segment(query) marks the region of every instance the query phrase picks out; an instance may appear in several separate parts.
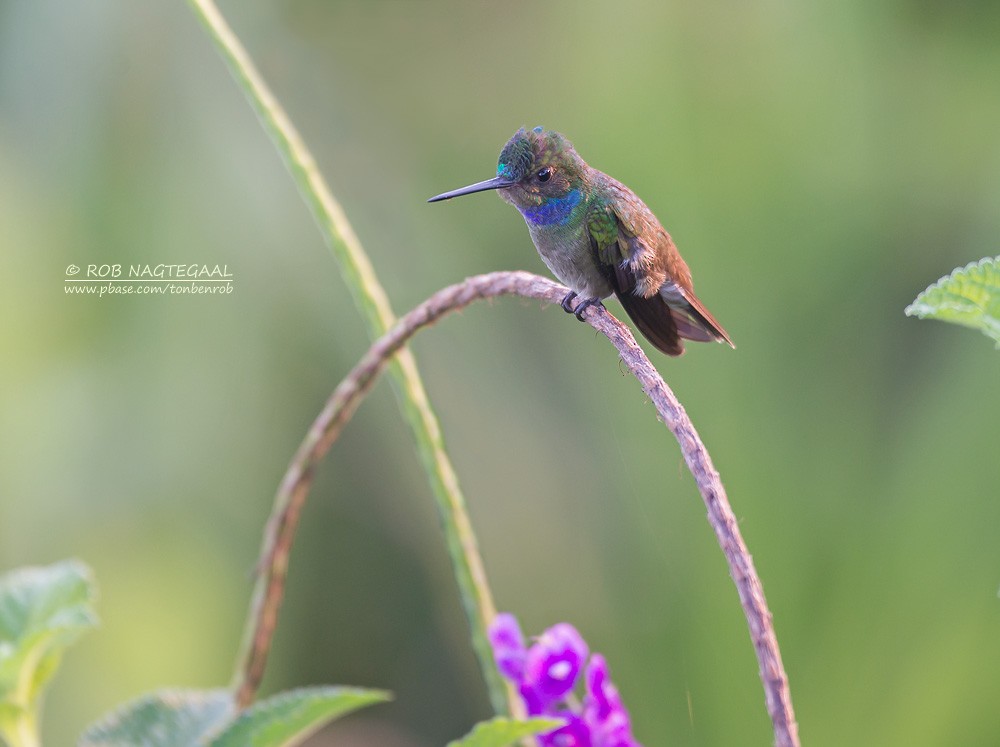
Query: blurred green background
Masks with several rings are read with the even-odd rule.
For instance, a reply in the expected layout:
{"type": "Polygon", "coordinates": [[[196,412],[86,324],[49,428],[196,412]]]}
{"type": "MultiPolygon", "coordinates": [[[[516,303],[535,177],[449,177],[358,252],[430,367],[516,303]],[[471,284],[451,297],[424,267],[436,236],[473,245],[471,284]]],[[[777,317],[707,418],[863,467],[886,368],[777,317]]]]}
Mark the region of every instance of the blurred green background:
{"type": "MultiPolygon", "coordinates": [[[[427,206],[427,196],[493,175],[498,149],[521,124],[563,130],[589,162],[632,186],[668,227],[692,268],[699,294],[740,346],[692,345],[682,359],[653,359],[686,406],[720,470],[771,602],[804,742],[811,745],[995,745],[1000,743],[1000,418],[1000,355],[975,332],[903,317],[903,307],[931,281],[1000,247],[1000,4],[985,2],[512,2],[252,1],[221,6],[310,146],[368,250],[398,313],[467,275],[501,269],[544,270],[518,214],[491,194],[427,206]]],[[[85,725],[119,702],[159,686],[215,686],[229,681],[262,525],[281,474],[323,400],[366,347],[366,336],[336,267],[280,160],[185,2],[20,2],[0,1],[0,568],[79,557],[97,570],[103,625],[70,652],[49,696],[43,726],[48,745],[70,744],[85,725]],[[236,279],[233,296],[91,298],[63,293],[67,264],[226,263],[236,279]]],[[[768,745],[772,739],[752,649],[733,585],[677,446],[604,340],[559,310],[507,299],[472,308],[419,337],[414,347],[468,498],[499,607],[516,612],[529,633],[567,619],[607,658],[645,745],[768,745]]],[[[265,691],[323,682],[392,688],[396,702],[347,718],[308,744],[438,747],[489,713],[428,492],[388,384],[379,384],[325,463],[305,513],[265,691]]]]}

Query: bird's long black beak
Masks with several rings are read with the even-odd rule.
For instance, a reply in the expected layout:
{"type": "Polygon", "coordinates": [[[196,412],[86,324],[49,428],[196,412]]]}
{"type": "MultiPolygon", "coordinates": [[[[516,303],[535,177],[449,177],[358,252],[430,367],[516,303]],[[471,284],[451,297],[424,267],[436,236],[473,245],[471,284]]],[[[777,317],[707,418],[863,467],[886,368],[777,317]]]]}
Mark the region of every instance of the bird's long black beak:
{"type": "Polygon", "coordinates": [[[434,202],[441,201],[465,195],[483,191],[507,188],[516,183],[503,177],[496,177],[491,179],[480,182],[454,190],[440,194],[429,199],[428,202],[434,202]]]}

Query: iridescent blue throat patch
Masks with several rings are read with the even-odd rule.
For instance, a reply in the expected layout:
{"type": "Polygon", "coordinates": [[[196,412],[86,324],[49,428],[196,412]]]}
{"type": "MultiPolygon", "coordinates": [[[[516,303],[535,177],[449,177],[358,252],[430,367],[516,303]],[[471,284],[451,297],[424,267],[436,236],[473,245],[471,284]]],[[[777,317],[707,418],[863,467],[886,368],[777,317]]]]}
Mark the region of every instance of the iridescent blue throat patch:
{"type": "Polygon", "coordinates": [[[580,203],[583,195],[579,189],[574,189],[562,198],[552,198],[540,206],[527,208],[521,211],[526,221],[534,225],[546,225],[559,224],[565,222],[573,211],[580,203]]]}

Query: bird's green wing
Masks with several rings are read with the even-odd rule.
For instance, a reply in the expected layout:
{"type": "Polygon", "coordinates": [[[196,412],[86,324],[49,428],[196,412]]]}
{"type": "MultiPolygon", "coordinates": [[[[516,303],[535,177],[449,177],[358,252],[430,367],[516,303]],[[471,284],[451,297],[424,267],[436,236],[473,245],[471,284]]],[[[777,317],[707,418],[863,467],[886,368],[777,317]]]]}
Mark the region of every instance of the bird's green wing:
{"type": "Polygon", "coordinates": [[[619,223],[614,210],[608,204],[599,204],[590,208],[586,217],[586,223],[591,244],[595,252],[599,264],[606,268],[619,265],[625,258],[619,240],[619,223]]]}

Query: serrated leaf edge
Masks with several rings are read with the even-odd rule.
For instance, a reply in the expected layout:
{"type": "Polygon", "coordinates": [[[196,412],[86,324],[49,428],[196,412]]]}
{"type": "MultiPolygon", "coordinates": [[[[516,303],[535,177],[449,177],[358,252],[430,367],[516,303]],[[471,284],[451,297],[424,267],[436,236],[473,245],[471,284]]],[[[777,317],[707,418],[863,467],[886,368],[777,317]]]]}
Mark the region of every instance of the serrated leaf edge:
{"type": "MultiPolygon", "coordinates": [[[[983,270],[995,270],[1000,273],[1000,255],[993,257],[985,257],[977,261],[973,261],[962,267],[955,268],[952,272],[940,278],[917,295],[913,302],[904,309],[904,314],[908,316],[915,316],[922,319],[927,315],[933,313],[932,307],[923,300],[925,296],[938,289],[943,289],[947,284],[959,279],[964,275],[971,273],[978,269],[983,270]]],[[[969,281],[976,282],[971,277],[969,281]]]]}

